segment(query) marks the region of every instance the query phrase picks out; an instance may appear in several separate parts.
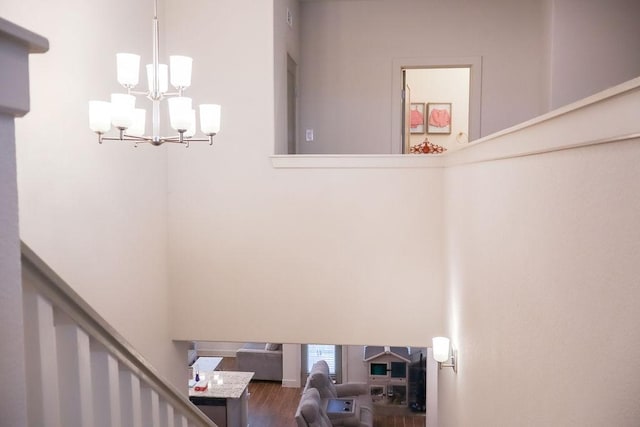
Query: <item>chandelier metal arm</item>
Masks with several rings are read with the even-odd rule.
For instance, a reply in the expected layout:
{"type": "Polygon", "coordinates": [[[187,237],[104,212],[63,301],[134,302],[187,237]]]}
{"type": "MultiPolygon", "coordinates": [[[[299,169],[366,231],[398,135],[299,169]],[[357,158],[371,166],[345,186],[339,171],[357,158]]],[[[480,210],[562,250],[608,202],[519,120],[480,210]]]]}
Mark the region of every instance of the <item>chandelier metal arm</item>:
{"type": "Polygon", "coordinates": [[[213,145],[213,142],[215,134],[208,135],[208,138],[196,138],[184,137],[183,132],[176,136],[155,138],[147,136],[139,136],[127,135],[121,128],[119,137],[112,137],[106,136],[102,133],[98,133],[98,141],[101,145],[103,141],[126,141],[138,143],[149,143],[153,145],[161,145],[165,143],[177,143],[186,145],[188,147],[190,142],[209,142],[209,145],[213,145]]]}

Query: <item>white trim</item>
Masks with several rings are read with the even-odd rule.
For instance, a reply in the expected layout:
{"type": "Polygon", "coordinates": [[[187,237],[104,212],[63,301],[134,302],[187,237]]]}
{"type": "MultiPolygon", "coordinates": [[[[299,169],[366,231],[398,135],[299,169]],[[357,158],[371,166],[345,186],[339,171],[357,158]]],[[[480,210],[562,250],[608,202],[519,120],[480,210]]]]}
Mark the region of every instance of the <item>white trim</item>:
{"type": "Polygon", "coordinates": [[[0,18],[0,38],[5,39],[10,39],[24,46],[29,53],[46,53],[49,49],[49,43],[47,39],[7,20],[1,17],[0,18]]]}
{"type": "Polygon", "coordinates": [[[558,108],[549,112],[503,130],[499,131],[473,142],[472,145],[476,144],[510,134],[559,117],[569,113],[574,112],[621,95],[640,89],[640,77],[638,77],[577,101],[558,108]]]}
{"type": "Polygon", "coordinates": [[[566,144],[553,146],[540,149],[522,150],[516,153],[510,153],[502,155],[471,156],[467,159],[452,159],[447,162],[447,167],[501,160],[511,159],[561,151],[598,145],[621,142],[635,140],[640,140],[640,132],[631,134],[624,135],[594,140],[588,140],[572,144],[566,144]]]}
{"type": "Polygon", "coordinates": [[[300,388],[301,386],[301,381],[299,378],[298,380],[292,379],[283,379],[282,382],[282,387],[293,388],[300,388]]]}
{"type": "Polygon", "coordinates": [[[443,167],[445,163],[443,155],[439,154],[431,155],[411,154],[413,155],[274,155],[270,156],[273,167],[279,169],[301,169],[324,168],[373,168],[377,169],[392,168],[434,168],[443,167]]]}
{"type": "Polygon", "coordinates": [[[213,349],[197,349],[197,356],[200,357],[204,356],[205,357],[236,357],[236,350],[213,349]]]}
{"type": "Polygon", "coordinates": [[[448,155],[446,159],[446,167],[452,166],[521,157],[610,143],[616,143],[640,138],[640,122],[637,117],[640,110],[640,77],[639,77],[525,122],[495,133],[472,143],[463,149],[448,155]],[[606,126],[594,125],[606,121],[606,126]],[[594,124],[584,127],[585,123],[594,124]]]}

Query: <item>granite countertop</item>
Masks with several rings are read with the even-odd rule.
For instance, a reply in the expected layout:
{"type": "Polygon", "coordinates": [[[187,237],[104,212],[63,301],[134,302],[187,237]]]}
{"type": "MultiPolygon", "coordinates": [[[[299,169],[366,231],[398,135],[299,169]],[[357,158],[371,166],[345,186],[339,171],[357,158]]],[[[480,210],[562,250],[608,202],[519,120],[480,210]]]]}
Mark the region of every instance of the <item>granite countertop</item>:
{"type": "Polygon", "coordinates": [[[200,379],[203,380],[203,376],[209,383],[207,390],[203,391],[195,391],[193,387],[189,387],[189,396],[219,398],[240,398],[247,387],[255,372],[216,371],[200,372],[200,379]],[[220,379],[223,384],[218,384],[220,379]]]}

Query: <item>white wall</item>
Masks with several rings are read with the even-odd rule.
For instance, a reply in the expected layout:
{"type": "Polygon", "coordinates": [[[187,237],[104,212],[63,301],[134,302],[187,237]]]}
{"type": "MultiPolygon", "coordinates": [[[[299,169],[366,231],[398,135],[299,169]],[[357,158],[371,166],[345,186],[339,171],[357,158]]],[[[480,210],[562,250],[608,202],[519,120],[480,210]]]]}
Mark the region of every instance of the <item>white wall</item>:
{"type": "Polygon", "coordinates": [[[31,58],[31,114],[16,122],[19,202],[21,238],[167,377],[184,388],[186,347],[171,343],[167,324],[168,294],[167,282],[166,197],[166,148],[134,147],[113,142],[99,145],[96,137],[88,128],[88,100],[93,99],[108,99],[110,93],[119,90],[115,69],[115,53],[123,50],[141,53],[144,61],[150,61],[152,2],[43,2],[35,0],[2,2],[0,15],[49,38],[51,48],[48,54],[31,58]]]}
{"type": "Polygon", "coordinates": [[[439,170],[274,170],[265,162],[257,162],[241,154],[226,154],[225,163],[206,154],[196,158],[174,158],[172,168],[174,176],[170,197],[171,208],[182,212],[171,219],[173,306],[173,326],[176,339],[260,341],[292,343],[309,342],[346,344],[371,343],[424,346],[430,338],[429,331],[442,325],[442,272],[440,189],[441,182],[439,170]],[[418,182],[429,182],[430,194],[415,190],[418,182]],[[206,313],[206,322],[193,322],[193,313],[206,313]],[[190,185],[181,186],[188,178],[190,185]]]}
{"type": "Polygon", "coordinates": [[[316,140],[312,143],[300,142],[298,153],[391,153],[392,89],[392,64],[394,58],[433,57],[482,57],[482,104],[481,133],[487,135],[545,112],[548,104],[548,38],[547,33],[548,9],[545,2],[531,0],[515,2],[506,0],[489,0],[480,2],[452,1],[383,0],[379,1],[309,2],[301,4],[300,123],[300,139],[306,127],[315,129],[316,140]]]}
{"type": "MultiPolygon", "coordinates": [[[[441,426],[493,425],[635,426],[640,418],[640,409],[637,404],[640,340],[637,325],[640,319],[636,306],[639,299],[640,232],[637,226],[640,184],[640,141],[636,138],[628,141],[522,157],[450,167],[445,173],[448,275],[448,334],[459,351],[459,373],[446,370],[440,373],[439,413],[441,426]]],[[[486,142],[499,150],[535,141],[539,147],[546,142],[576,143],[577,133],[565,130],[559,123],[570,123],[572,129],[608,129],[611,135],[626,134],[609,125],[599,126],[592,116],[572,115],[486,142]]],[[[640,102],[638,91],[623,98],[624,106],[613,108],[605,104],[592,107],[611,111],[611,115],[632,117],[640,102]]],[[[638,132],[638,121],[623,123],[638,132]]]]}
{"type": "Polygon", "coordinates": [[[552,90],[551,107],[556,108],[582,98],[640,75],[640,28],[638,24],[640,17],[640,2],[633,0],[614,0],[605,2],[594,0],[552,0],[551,86],[552,90]]]}
{"type": "Polygon", "coordinates": [[[175,26],[188,18],[193,26],[208,28],[208,37],[186,32],[180,41],[191,48],[201,68],[216,68],[206,89],[216,94],[223,107],[223,124],[216,145],[169,149],[169,197],[170,281],[172,285],[172,326],[174,338],[187,340],[357,344],[374,342],[422,346],[431,338],[424,325],[442,325],[441,182],[439,169],[341,169],[290,170],[273,169],[268,159],[274,148],[273,33],[273,4],[269,0],[234,2],[235,7],[222,7],[203,0],[192,5],[201,13],[176,12],[175,26]],[[392,313],[413,318],[408,327],[387,320],[392,313]],[[416,183],[431,182],[429,191],[416,190],[416,183]],[[215,56],[211,51],[209,39],[218,40],[215,56]],[[224,68],[219,65],[219,57],[225,58],[224,68]],[[203,321],[193,321],[196,312],[203,321]]]}

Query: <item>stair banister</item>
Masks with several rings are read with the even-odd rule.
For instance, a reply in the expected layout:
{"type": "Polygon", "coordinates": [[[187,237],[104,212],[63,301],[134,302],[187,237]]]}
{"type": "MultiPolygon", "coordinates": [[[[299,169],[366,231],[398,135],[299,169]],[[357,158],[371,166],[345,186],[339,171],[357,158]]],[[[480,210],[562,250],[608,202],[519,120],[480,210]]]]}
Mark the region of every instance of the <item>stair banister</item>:
{"type": "MultiPolygon", "coordinates": [[[[80,370],[95,366],[102,366],[105,373],[101,378],[112,379],[118,386],[115,392],[128,393],[128,397],[119,396],[117,408],[111,411],[112,416],[119,418],[130,411],[134,425],[147,426],[143,419],[148,416],[149,425],[184,427],[200,426],[217,427],[214,423],[190,402],[187,396],[163,378],[143,356],[134,348],[63,280],[22,241],[21,246],[22,278],[24,291],[25,323],[31,322],[30,317],[38,314],[37,302],[30,303],[37,294],[35,301],[47,300],[53,308],[51,317],[55,316],[55,335],[56,340],[62,339],[62,345],[73,347],[71,360],[58,361],[58,366],[63,366],[78,357],[80,370]],[[85,361],[91,357],[90,365],[85,361]]],[[[86,420],[96,418],[94,411],[103,410],[102,404],[93,404],[88,399],[80,408],[66,407],[74,403],[67,400],[59,404],[60,410],[45,408],[41,411],[53,411],[54,418],[86,420]]],[[[72,395],[84,397],[83,389],[92,388],[91,393],[100,394],[103,384],[93,384],[90,378],[95,374],[91,372],[83,376],[80,371],[77,381],[70,381],[76,389],[68,392],[72,395]]],[[[56,382],[59,378],[29,378],[40,371],[44,375],[56,375],[47,369],[27,369],[27,381],[43,385],[45,381],[56,382]]],[[[31,326],[25,324],[26,335],[30,329],[43,327],[39,325],[31,326]]],[[[27,392],[28,400],[34,397],[28,388],[27,392]]],[[[47,322],[37,318],[32,320],[40,323],[47,322]]],[[[25,336],[26,343],[33,338],[25,336]]],[[[59,387],[62,392],[67,385],[59,387]]],[[[119,420],[114,420],[114,425],[118,425],[119,420]]],[[[28,406],[39,402],[28,402],[28,406]]],[[[55,406],[56,401],[47,403],[55,406]]]]}

